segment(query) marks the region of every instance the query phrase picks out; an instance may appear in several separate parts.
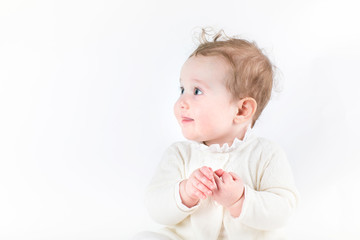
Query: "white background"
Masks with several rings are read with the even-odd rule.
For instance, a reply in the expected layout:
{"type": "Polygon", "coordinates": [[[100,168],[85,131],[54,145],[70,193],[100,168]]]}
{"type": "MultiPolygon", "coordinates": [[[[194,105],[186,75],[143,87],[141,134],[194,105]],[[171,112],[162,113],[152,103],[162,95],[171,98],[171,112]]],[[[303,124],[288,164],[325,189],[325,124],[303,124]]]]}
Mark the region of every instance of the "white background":
{"type": "Polygon", "coordinates": [[[263,1],[164,1],[9,1],[0,1],[0,239],[126,239],[141,230],[159,227],[148,216],[143,203],[144,189],[167,146],[183,138],[172,111],[173,105],[179,95],[178,82],[180,69],[183,63],[196,46],[195,36],[201,27],[209,26],[257,42],[278,68],[278,90],[256,125],[256,134],[272,139],[283,146],[288,155],[301,196],[301,205],[287,227],[291,239],[360,239],[360,196],[358,184],[360,180],[359,115],[360,19],[355,1],[283,0],[263,1]]]}

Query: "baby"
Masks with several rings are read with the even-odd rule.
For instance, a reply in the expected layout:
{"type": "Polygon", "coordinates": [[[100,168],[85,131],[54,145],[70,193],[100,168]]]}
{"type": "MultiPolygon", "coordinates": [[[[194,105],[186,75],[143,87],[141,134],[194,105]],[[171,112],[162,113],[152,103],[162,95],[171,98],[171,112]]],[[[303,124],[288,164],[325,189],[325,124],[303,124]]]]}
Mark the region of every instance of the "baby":
{"type": "Polygon", "coordinates": [[[136,239],[212,240],[221,239],[282,239],[281,229],[297,205],[298,196],[290,168],[283,150],[276,144],[266,139],[257,137],[251,133],[253,126],[270,99],[273,83],[273,66],[269,60],[256,45],[245,40],[228,37],[221,32],[215,35],[212,42],[206,39],[207,32],[203,30],[201,43],[183,65],[180,77],[180,96],[174,107],[175,116],[187,141],[174,143],[167,149],[157,170],[146,192],[146,205],[152,218],[165,227],[156,233],[145,232],[137,236],[136,239]]]}

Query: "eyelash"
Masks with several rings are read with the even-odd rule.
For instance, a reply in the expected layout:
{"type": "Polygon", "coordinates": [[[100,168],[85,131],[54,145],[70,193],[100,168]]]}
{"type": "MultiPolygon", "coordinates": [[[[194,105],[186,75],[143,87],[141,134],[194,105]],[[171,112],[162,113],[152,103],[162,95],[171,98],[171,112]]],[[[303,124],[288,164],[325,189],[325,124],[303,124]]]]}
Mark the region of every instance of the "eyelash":
{"type": "MultiPolygon", "coordinates": [[[[200,89],[196,87],[195,89],[194,87],[194,95],[199,95],[203,94],[202,90],[200,90],[200,89]],[[202,94],[197,93],[199,92],[202,94]]],[[[180,87],[181,96],[184,92],[186,90],[182,87],[180,87]]]]}

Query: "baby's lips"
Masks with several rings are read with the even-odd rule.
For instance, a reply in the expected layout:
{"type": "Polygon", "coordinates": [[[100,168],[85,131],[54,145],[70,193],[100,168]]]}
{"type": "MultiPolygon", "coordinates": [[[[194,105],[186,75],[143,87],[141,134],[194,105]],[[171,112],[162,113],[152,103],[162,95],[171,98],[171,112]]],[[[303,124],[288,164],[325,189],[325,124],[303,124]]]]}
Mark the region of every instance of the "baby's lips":
{"type": "Polygon", "coordinates": [[[189,121],[195,120],[191,118],[183,115],[182,115],[180,116],[182,120],[189,121]]]}

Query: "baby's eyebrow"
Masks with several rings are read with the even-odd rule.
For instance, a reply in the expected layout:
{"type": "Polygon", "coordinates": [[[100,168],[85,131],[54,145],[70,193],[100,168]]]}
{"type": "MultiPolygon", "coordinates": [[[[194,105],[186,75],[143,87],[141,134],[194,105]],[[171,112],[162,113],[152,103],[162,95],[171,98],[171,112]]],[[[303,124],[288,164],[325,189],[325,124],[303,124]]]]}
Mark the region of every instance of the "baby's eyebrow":
{"type": "Polygon", "coordinates": [[[206,88],[209,88],[209,85],[205,82],[207,81],[203,81],[198,79],[193,79],[195,82],[206,88]]]}
{"type": "MultiPolygon", "coordinates": [[[[207,88],[209,87],[207,83],[204,81],[197,79],[196,80],[195,78],[191,80],[195,80],[193,81],[204,86],[207,88]]],[[[180,80],[180,85],[182,83],[182,79],[180,77],[179,82],[180,80]]]]}

